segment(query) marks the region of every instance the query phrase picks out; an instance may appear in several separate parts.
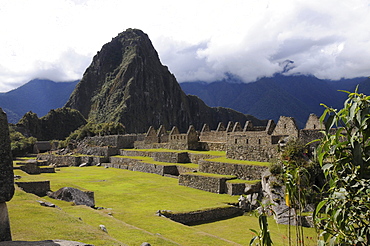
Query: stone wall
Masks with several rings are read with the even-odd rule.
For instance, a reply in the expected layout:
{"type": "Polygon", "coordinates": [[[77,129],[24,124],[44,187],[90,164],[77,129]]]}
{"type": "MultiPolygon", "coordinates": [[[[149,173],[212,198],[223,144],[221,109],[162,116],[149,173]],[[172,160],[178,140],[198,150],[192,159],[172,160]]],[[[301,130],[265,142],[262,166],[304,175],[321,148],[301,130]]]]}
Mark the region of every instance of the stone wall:
{"type": "Polygon", "coordinates": [[[230,176],[214,175],[210,175],[202,173],[194,172],[196,173],[184,173],[179,176],[179,185],[181,185],[206,191],[215,193],[220,194],[222,194],[226,192],[226,181],[229,180],[237,178],[235,177],[230,176]]]}
{"type": "Polygon", "coordinates": [[[200,161],[205,159],[216,158],[219,156],[214,156],[209,154],[208,155],[206,151],[204,154],[193,153],[189,152],[188,153],[190,160],[190,162],[195,164],[199,164],[200,161]]]}
{"type": "Polygon", "coordinates": [[[240,195],[245,194],[247,195],[262,192],[261,182],[258,180],[252,183],[248,183],[242,180],[232,180],[226,182],[227,194],[232,195],[240,195]]]}
{"type": "Polygon", "coordinates": [[[226,131],[219,131],[221,132],[213,131],[206,131],[201,133],[199,137],[201,142],[221,142],[225,143],[226,141],[226,131]]]}
{"type": "Polygon", "coordinates": [[[13,166],[10,141],[8,124],[7,117],[0,107],[0,241],[12,241],[11,235],[9,219],[6,203],[11,200],[14,194],[14,179],[13,166]]]}
{"type": "Polygon", "coordinates": [[[279,120],[272,134],[272,135],[276,135],[283,136],[281,135],[289,136],[293,137],[298,138],[298,128],[296,124],[295,119],[291,117],[281,116],[280,116],[279,120]]]}
{"type": "Polygon", "coordinates": [[[15,182],[16,185],[26,192],[34,194],[38,196],[45,196],[50,189],[50,181],[33,181],[31,182],[15,182]]]}
{"type": "Polygon", "coordinates": [[[269,161],[276,156],[277,152],[277,143],[281,136],[273,136],[268,134],[266,130],[262,131],[256,131],[255,129],[250,131],[232,133],[228,133],[227,137],[226,150],[227,158],[239,160],[260,161],[264,162],[269,161]]]}
{"type": "Polygon", "coordinates": [[[183,165],[176,165],[177,169],[179,174],[182,174],[190,172],[197,172],[198,170],[198,168],[190,167],[192,166],[188,166],[185,164],[181,164],[183,165]]]}
{"type": "MultiPolygon", "coordinates": [[[[312,141],[317,139],[321,139],[323,136],[323,135],[319,129],[315,130],[311,130],[303,129],[304,130],[300,130],[299,135],[299,140],[303,143],[308,143],[312,141]]],[[[319,142],[315,142],[310,145],[317,147],[319,144],[319,142]]]]}
{"type": "Polygon", "coordinates": [[[117,157],[111,157],[111,163],[105,163],[104,166],[112,167],[115,168],[126,169],[132,171],[137,171],[141,172],[157,174],[163,176],[166,174],[172,175],[176,175],[175,176],[179,174],[176,165],[161,165],[150,163],[146,163],[142,161],[127,158],[117,157]]]}
{"type": "Polygon", "coordinates": [[[262,162],[266,162],[271,161],[272,158],[276,157],[278,153],[278,149],[277,145],[273,146],[266,146],[262,145],[258,146],[251,146],[233,145],[229,145],[226,153],[226,157],[231,159],[240,160],[257,161],[262,162]]]}
{"type": "Polygon", "coordinates": [[[74,156],[64,155],[44,154],[40,154],[36,156],[38,160],[47,160],[49,164],[51,164],[55,165],[59,167],[68,166],[78,166],[83,163],[87,163],[91,165],[95,165],[95,164],[107,162],[110,158],[99,156],[74,156]]]}
{"type": "Polygon", "coordinates": [[[37,163],[23,163],[25,164],[20,167],[20,168],[22,171],[27,173],[28,174],[38,174],[42,173],[40,171],[39,165],[38,167],[37,163]]]}
{"type": "Polygon", "coordinates": [[[20,166],[20,169],[28,174],[32,174],[49,173],[55,173],[55,168],[53,167],[40,167],[37,162],[33,163],[22,163],[22,166],[20,166]]]}
{"type": "Polygon", "coordinates": [[[0,242],[3,241],[10,241],[12,240],[10,226],[8,213],[7,206],[5,202],[0,202],[0,242]]]}
{"type": "Polygon", "coordinates": [[[143,141],[135,141],[134,144],[134,149],[160,149],[158,148],[170,149],[170,144],[168,142],[164,143],[146,143],[143,141]]]}
{"type": "Polygon", "coordinates": [[[139,140],[143,140],[144,138],[144,134],[127,134],[123,135],[117,135],[101,136],[97,136],[86,138],[86,140],[85,141],[91,145],[100,146],[100,147],[105,146],[107,146],[116,147],[120,149],[123,148],[133,148],[134,146],[134,142],[139,140]]]}
{"type": "Polygon", "coordinates": [[[55,168],[53,167],[44,167],[40,168],[40,173],[55,173],[55,168]]]}
{"type": "Polygon", "coordinates": [[[230,195],[240,195],[244,194],[245,188],[245,183],[241,182],[242,183],[226,182],[226,193],[230,195]]]}
{"type": "Polygon", "coordinates": [[[154,152],[147,151],[143,151],[127,150],[121,149],[120,151],[120,155],[123,156],[139,156],[148,157],[152,157],[152,155],[154,152]]]}
{"type": "Polygon", "coordinates": [[[199,150],[206,151],[226,151],[226,141],[224,142],[199,142],[199,150]]]}
{"type": "Polygon", "coordinates": [[[222,175],[233,175],[237,177],[238,179],[249,180],[258,180],[261,178],[261,174],[269,168],[266,166],[251,165],[241,164],[225,163],[210,161],[201,161],[199,164],[199,170],[200,172],[217,174],[222,175]]]}
{"type": "Polygon", "coordinates": [[[77,151],[79,153],[85,155],[103,156],[108,157],[113,155],[117,155],[119,152],[119,148],[115,147],[105,146],[101,147],[95,146],[84,145],[79,147],[77,151]]]}
{"type": "Polygon", "coordinates": [[[14,194],[14,180],[13,165],[11,151],[8,123],[6,114],[5,114],[0,107],[0,203],[7,202],[11,200],[14,194]]]}
{"type": "Polygon", "coordinates": [[[314,114],[310,114],[308,119],[307,121],[304,129],[317,130],[324,130],[324,125],[320,122],[319,117],[314,114]]]}
{"type": "Polygon", "coordinates": [[[188,152],[154,152],[153,151],[152,156],[155,161],[173,163],[188,163],[190,162],[190,158],[189,157],[188,152]]]}
{"type": "Polygon", "coordinates": [[[158,214],[165,217],[177,222],[187,225],[191,225],[198,224],[226,219],[234,217],[243,215],[243,211],[237,207],[229,206],[227,207],[223,207],[204,210],[188,212],[186,213],[173,213],[169,211],[159,211],[158,214]]]}

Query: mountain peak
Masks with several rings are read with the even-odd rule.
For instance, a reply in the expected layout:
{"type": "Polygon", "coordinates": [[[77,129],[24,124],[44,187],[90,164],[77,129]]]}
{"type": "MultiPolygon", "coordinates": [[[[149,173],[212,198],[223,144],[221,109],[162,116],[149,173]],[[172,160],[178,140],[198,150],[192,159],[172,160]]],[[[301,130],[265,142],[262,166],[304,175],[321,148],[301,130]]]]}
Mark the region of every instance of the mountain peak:
{"type": "Polygon", "coordinates": [[[85,117],[96,122],[114,121],[124,124],[128,132],[145,132],[152,125],[157,128],[163,124],[167,130],[174,126],[178,126],[181,131],[185,131],[191,123],[199,130],[204,122],[212,126],[221,121],[237,120],[243,122],[247,120],[246,116],[231,110],[226,114],[218,110],[207,107],[199,98],[186,96],[180,87],[176,79],[169,71],[167,67],[161,64],[159,57],[148,36],[139,29],[127,29],[102,47],[95,57],[65,106],[79,110],[85,117]]]}

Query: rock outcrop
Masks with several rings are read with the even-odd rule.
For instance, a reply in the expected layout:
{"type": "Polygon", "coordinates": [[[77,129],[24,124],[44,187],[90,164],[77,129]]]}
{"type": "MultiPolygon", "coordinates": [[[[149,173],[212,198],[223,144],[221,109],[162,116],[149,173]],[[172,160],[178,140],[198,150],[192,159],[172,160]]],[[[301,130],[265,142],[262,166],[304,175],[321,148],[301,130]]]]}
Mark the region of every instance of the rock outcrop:
{"type": "Polygon", "coordinates": [[[93,192],[85,192],[75,188],[68,187],[64,187],[56,191],[48,194],[48,196],[52,198],[69,202],[72,202],[76,205],[85,205],[91,207],[95,207],[94,194],[93,192]]]}
{"type": "Polygon", "coordinates": [[[8,213],[6,203],[11,200],[14,194],[14,179],[13,166],[10,141],[8,123],[6,115],[0,107],[0,241],[10,241],[11,239],[10,227],[8,213]]]}
{"type": "Polygon", "coordinates": [[[206,123],[214,130],[219,122],[237,121],[243,124],[247,120],[253,121],[255,125],[263,124],[257,119],[229,109],[221,108],[211,108],[206,105],[198,97],[186,95],[181,89],[173,74],[171,74],[166,66],[162,65],[156,51],[147,35],[140,30],[134,29],[127,29],[102,47],[86,70],[82,79],[77,85],[69,100],[64,106],[79,110],[85,118],[98,122],[105,122],[109,121],[120,122],[125,126],[128,133],[139,133],[146,132],[150,125],[156,128],[163,124],[167,130],[176,125],[182,133],[191,125],[200,130],[203,124],[206,123]]]}
{"type": "Polygon", "coordinates": [[[20,132],[27,137],[31,136],[35,137],[39,140],[64,140],[68,135],[79,127],[87,123],[85,119],[80,112],[76,110],[68,108],[60,108],[58,109],[52,110],[46,115],[40,118],[33,112],[29,112],[25,114],[22,118],[16,125],[16,130],[20,132]]]}

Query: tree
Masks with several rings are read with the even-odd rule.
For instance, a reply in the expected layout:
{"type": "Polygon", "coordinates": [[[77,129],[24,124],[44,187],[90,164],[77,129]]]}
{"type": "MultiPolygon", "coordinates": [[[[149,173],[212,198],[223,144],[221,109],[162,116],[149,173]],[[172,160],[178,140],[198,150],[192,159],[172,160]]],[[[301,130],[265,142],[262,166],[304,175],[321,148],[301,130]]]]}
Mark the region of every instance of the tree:
{"type": "Polygon", "coordinates": [[[320,119],[325,125],[324,136],[321,140],[317,153],[318,159],[327,180],[327,186],[325,191],[328,195],[317,206],[314,215],[316,225],[321,232],[320,245],[370,245],[370,239],[370,143],[370,97],[363,94],[358,94],[357,90],[353,93],[348,92],[348,99],[345,101],[343,109],[339,110],[328,107],[324,105],[326,109],[320,119]]]}

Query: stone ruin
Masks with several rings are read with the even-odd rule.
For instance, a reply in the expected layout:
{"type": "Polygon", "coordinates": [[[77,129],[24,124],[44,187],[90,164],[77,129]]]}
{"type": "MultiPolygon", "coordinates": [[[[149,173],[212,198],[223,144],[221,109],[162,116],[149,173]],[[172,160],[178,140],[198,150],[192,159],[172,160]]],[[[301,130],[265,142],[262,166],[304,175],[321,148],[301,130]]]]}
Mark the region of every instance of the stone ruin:
{"type": "Polygon", "coordinates": [[[308,143],[323,136],[319,132],[324,129],[316,115],[311,114],[308,119],[304,129],[298,129],[294,118],[290,117],[281,116],[276,125],[273,120],[269,120],[266,126],[253,126],[252,122],[247,121],[243,127],[239,122],[229,122],[226,127],[220,122],[216,130],[210,130],[209,126],[205,124],[200,132],[197,132],[193,126],[190,126],[187,133],[179,133],[177,126],[173,127],[169,134],[162,125],[157,131],[151,126],[145,135],[144,139],[134,142],[134,148],[139,149],[147,149],[164,148],[178,150],[198,150],[205,151],[209,150],[220,151],[226,151],[227,158],[239,160],[258,161],[266,162],[277,156],[279,147],[284,145],[287,140],[298,140],[304,143],[308,143]]]}
{"type": "Polygon", "coordinates": [[[12,158],[11,152],[9,132],[7,117],[0,107],[0,241],[10,241],[12,240],[9,220],[6,202],[9,202],[12,198],[15,192],[14,185],[14,178],[12,158]]]}
{"type": "MultiPolygon", "coordinates": [[[[186,133],[180,133],[175,125],[170,132],[162,126],[157,130],[151,126],[145,134],[139,134],[89,137],[83,140],[74,151],[79,154],[44,154],[38,155],[38,160],[45,160],[50,164],[57,166],[99,165],[103,166],[157,174],[172,177],[178,178],[181,185],[216,193],[226,193],[232,195],[244,195],[240,199],[242,211],[248,211],[256,208],[263,199],[276,200],[281,200],[281,194],[270,187],[271,181],[266,174],[268,167],[264,165],[251,165],[244,163],[225,163],[215,160],[216,156],[211,156],[208,150],[221,151],[226,151],[226,155],[229,159],[266,162],[278,156],[278,150],[285,147],[290,140],[298,140],[305,144],[322,137],[320,132],[323,128],[317,116],[311,113],[304,129],[298,129],[294,118],[281,116],[277,124],[272,119],[264,126],[255,126],[248,120],[243,126],[238,122],[230,122],[225,126],[221,121],[216,130],[211,130],[209,126],[205,124],[199,133],[192,125],[186,133]],[[149,151],[139,151],[139,149],[157,149],[159,148],[177,150],[182,150],[173,152],[149,151]],[[152,157],[157,163],[146,162],[130,156],[152,157]],[[201,150],[205,153],[193,153],[186,150],[201,150]],[[189,163],[199,164],[197,168],[192,167],[189,163]],[[279,197],[275,197],[275,193],[279,193],[279,197]]],[[[285,223],[291,219],[286,216],[286,208],[280,206],[276,218],[279,223],[285,223]]],[[[170,217],[179,216],[185,225],[194,212],[190,215],[171,215],[170,217]]],[[[214,211],[206,211],[210,216],[217,217],[219,213],[218,209],[214,211]]],[[[227,213],[234,210],[226,209],[227,213]]],[[[313,150],[315,146],[311,146],[313,150]]]]}

